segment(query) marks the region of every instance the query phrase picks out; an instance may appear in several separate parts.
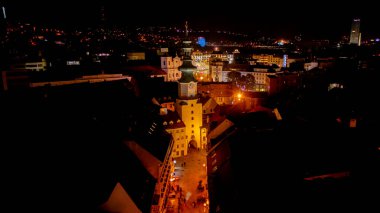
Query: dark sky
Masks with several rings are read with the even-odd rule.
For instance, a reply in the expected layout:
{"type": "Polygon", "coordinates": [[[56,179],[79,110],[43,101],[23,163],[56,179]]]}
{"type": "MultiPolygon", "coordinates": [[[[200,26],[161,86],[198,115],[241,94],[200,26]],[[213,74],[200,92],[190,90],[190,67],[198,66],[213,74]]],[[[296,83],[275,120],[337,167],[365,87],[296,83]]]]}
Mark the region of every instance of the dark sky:
{"type": "Polygon", "coordinates": [[[171,0],[150,2],[141,0],[133,1],[122,1],[110,0],[105,3],[94,1],[88,3],[70,0],[62,1],[53,1],[42,3],[35,1],[23,2],[16,0],[8,1],[8,18],[18,20],[26,20],[33,22],[51,24],[59,26],[81,26],[92,25],[99,22],[100,5],[105,5],[106,16],[109,22],[128,26],[149,25],[181,25],[185,20],[189,20],[191,26],[211,28],[236,30],[249,33],[254,33],[258,31],[278,36],[289,36],[298,33],[319,38],[336,38],[349,33],[352,18],[361,17],[363,37],[367,35],[380,36],[380,29],[377,25],[380,21],[380,15],[373,4],[362,1],[358,4],[351,4],[347,1],[341,3],[324,0],[320,1],[306,1],[302,4],[285,1],[278,3],[271,1],[263,1],[233,0],[215,3],[210,3],[206,1],[177,1],[171,0]]]}

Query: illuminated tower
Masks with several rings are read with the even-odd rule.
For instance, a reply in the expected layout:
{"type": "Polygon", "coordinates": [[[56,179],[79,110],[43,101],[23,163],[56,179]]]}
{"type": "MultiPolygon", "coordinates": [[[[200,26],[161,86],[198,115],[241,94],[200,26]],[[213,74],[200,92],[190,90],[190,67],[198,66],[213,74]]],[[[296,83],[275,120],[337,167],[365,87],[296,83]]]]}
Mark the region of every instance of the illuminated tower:
{"type": "Polygon", "coordinates": [[[176,101],[176,110],[185,124],[186,128],[186,134],[187,142],[193,146],[197,148],[206,148],[206,128],[202,128],[202,104],[198,101],[197,92],[197,82],[194,77],[194,73],[197,69],[192,63],[191,55],[192,51],[192,43],[188,37],[188,26],[186,21],[185,29],[186,27],[186,37],[183,41],[183,62],[179,69],[182,74],[181,78],[178,81],[178,98],[176,101]]]}
{"type": "Polygon", "coordinates": [[[6,42],[7,28],[7,18],[6,11],[5,7],[0,5],[1,9],[0,16],[0,41],[1,47],[5,47],[4,46],[6,42]]]}
{"type": "Polygon", "coordinates": [[[351,28],[350,40],[350,44],[352,44],[360,46],[361,41],[360,24],[360,19],[353,19],[352,25],[351,28]]]}

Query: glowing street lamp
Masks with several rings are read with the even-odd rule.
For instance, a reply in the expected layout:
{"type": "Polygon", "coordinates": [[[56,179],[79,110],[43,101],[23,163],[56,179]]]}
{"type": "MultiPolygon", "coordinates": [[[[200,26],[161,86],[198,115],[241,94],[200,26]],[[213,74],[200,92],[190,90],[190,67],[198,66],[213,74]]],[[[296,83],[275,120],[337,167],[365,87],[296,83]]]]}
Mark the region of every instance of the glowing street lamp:
{"type": "Polygon", "coordinates": [[[242,94],[240,93],[237,94],[238,101],[240,101],[242,97],[242,94]]]}

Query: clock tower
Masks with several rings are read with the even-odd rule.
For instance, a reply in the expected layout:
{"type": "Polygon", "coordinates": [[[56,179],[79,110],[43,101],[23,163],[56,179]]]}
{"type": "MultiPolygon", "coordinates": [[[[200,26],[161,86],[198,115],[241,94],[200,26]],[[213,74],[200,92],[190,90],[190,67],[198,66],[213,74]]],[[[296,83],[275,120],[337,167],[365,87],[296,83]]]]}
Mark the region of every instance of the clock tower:
{"type": "Polygon", "coordinates": [[[205,148],[207,140],[206,137],[206,128],[203,127],[202,122],[202,104],[198,101],[197,92],[197,82],[194,77],[194,73],[197,69],[192,63],[191,55],[192,51],[192,43],[188,36],[188,26],[186,21],[185,27],[186,31],[186,36],[182,43],[183,45],[182,49],[183,53],[183,62],[179,69],[182,74],[181,78],[178,81],[178,98],[176,101],[176,110],[185,124],[186,128],[186,136],[188,144],[196,148],[205,148]]]}
{"type": "Polygon", "coordinates": [[[186,36],[183,42],[183,48],[182,46],[183,56],[183,62],[181,66],[180,65],[179,70],[182,74],[181,78],[178,80],[179,84],[178,83],[179,89],[178,87],[179,94],[178,94],[180,98],[189,99],[196,98],[197,90],[197,82],[195,78],[194,77],[194,73],[197,69],[192,63],[191,52],[192,54],[192,48],[191,41],[188,37],[188,30],[187,21],[185,26],[186,30],[186,36]]]}

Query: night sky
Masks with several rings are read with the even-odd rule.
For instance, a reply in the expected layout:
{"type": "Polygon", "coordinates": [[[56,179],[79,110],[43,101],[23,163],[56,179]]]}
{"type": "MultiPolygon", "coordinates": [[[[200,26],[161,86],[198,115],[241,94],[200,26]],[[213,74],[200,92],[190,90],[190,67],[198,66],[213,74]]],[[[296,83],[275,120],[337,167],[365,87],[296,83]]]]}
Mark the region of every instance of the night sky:
{"type": "Polygon", "coordinates": [[[186,20],[190,21],[190,26],[214,29],[236,30],[241,32],[252,33],[262,32],[267,35],[282,36],[290,36],[301,33],[307,37],[324,38],[338,38],[349,33],[352,18],[358,17],[362,18],[362,31],[364,37],[373,36],[380,36],[380,28],[376,27],[380,19],[380,13],[375,11],[377,7],[364,1],[351,6],[349,2],[339,3],[324,0],[316,2],[306,1],[302,4],[285,1],[278,3],[271,1],[261,1],[261,2],[241,0],[213,3],[202,1],[177,1],[171,0],[150,2],[146,1],[127,1],[123,2],[112,0],[102,3],[95,1],[88,3],[70,0],[64,1],[51,1],[47,3],[38,3],[39,1],[22,2],[17,0],[8,0],[8,18],[15,20],[23,20],[36,23],[67,27],[78,26],[89,26],[98,23],[100,19],[100,6],[105,4],[106,17],[110,23],[129,26],[180,25],[186,20]],[[188,6],[182,6],[185,2],[188,6]]]}

